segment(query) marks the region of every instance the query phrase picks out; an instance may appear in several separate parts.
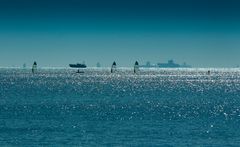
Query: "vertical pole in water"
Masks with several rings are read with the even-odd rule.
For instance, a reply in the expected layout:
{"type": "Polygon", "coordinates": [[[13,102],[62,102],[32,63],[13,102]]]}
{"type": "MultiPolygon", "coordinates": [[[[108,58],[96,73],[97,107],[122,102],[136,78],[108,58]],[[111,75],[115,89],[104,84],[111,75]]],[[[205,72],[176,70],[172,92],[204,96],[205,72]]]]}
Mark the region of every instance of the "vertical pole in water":
{"type": "Polygon", "coordinates": [[[35,73],[37,69],[37,65],[36,60],[33,64],[32,69],[32,73],[34,74],[35,73]]]}
{"type": "Polygon", "coordinates": [[[111,68],[111,73],[112,73],[116,71],[116,62],[114,61],[111,68]]]}
{"type": "Polygon", "coordinates": [[[209,69],[207,73],[209,76],[211,73],[211,71],[209,69]]]}
{"type": "Polygon", "coordinates": [[[134,65],[134,73],[138,72],[139,70],[139,63],[136,61],[134,65]]]}

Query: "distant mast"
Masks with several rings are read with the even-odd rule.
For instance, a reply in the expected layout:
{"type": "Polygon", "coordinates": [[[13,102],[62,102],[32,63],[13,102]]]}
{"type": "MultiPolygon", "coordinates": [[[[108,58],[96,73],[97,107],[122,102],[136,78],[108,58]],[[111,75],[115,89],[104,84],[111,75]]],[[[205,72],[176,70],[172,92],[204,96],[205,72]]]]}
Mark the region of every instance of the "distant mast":
{"type": "Polygon", "coordinates": [[[116,71],[116,62],[114,61],[111,68],[111,73],[112,73],[116,71]]]}
{"type": "Polygon", "coordinates": [[[32,70],[33,75],[37,70],[37,63],[36,61],[33,63],[32,70]]]}
{"type": "Polygon", "coordinates": [[[139,70],[139,63],[136,61],[134,65],[134,73],[137,73],[139,70]]]}

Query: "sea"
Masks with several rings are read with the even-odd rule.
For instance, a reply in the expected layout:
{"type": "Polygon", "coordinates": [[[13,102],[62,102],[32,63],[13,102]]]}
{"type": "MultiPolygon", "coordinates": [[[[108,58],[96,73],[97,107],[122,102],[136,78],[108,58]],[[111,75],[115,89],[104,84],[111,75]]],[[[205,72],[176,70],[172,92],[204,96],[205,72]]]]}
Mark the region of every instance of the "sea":
{"type": "Polygon", "coordinates": [[[212,68],[166,69],[146,68],[134,73],[132,68],[119,68],[116,72],[111,74],[109,68],[86,68],[83,73],[76,73],[76,70],[65,68],[46,68],[38,69],[36,73],[32,74],[31,69],[9,68],[0,68],[0,146],[54,146],[58,147],[73,146],[107,146],[112,147],[131,146],[135,147],[162,146],[167,147],[196,146],[211,147],[230,146],[234,147],[240,146],[240,68],[212,68]],[[207,70],[211,70],[209,75],[207,70]]]}

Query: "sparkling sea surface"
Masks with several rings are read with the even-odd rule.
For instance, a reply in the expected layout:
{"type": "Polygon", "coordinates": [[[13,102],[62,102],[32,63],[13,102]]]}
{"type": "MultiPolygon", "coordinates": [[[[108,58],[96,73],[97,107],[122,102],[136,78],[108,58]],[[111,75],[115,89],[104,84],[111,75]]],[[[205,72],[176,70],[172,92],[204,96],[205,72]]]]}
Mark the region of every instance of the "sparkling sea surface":
{"type": "Polygon", "coordinates": [[[107,68],[94,68],[86,69],[84,74],[77,74],[76,70],[66,69],[39,69],[36,74],[32,74],[30,69],[22,69],[0,68],[0,146],[217,146],[240,146],[240,69],[211,69],[211,75],[206,74],[209,69],[141,69],[140,73],[134,74],[131,68],[124,68],[120,69],[112,75],[107,68]]]}

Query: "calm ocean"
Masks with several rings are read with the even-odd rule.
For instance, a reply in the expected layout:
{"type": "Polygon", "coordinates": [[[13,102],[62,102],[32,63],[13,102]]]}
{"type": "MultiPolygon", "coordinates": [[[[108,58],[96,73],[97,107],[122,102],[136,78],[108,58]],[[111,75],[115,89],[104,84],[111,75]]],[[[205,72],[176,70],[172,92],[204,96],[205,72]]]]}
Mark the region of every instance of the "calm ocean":
{"type": "Polygon", "coordinates": [[[31,74],[31,70],[15,69],[0,69],[0,146],[217,146],[240,146],[240,69],[211,69],[211,75],[207,75],[207,69],[146,69],[137,74],[133,74],[131,69],[123,69],[111,75],[107,69],[87,69],[84,74],[77,74],[76,71],[67,69],[45,69],[39,70],[37,74],[31,74]]]}

